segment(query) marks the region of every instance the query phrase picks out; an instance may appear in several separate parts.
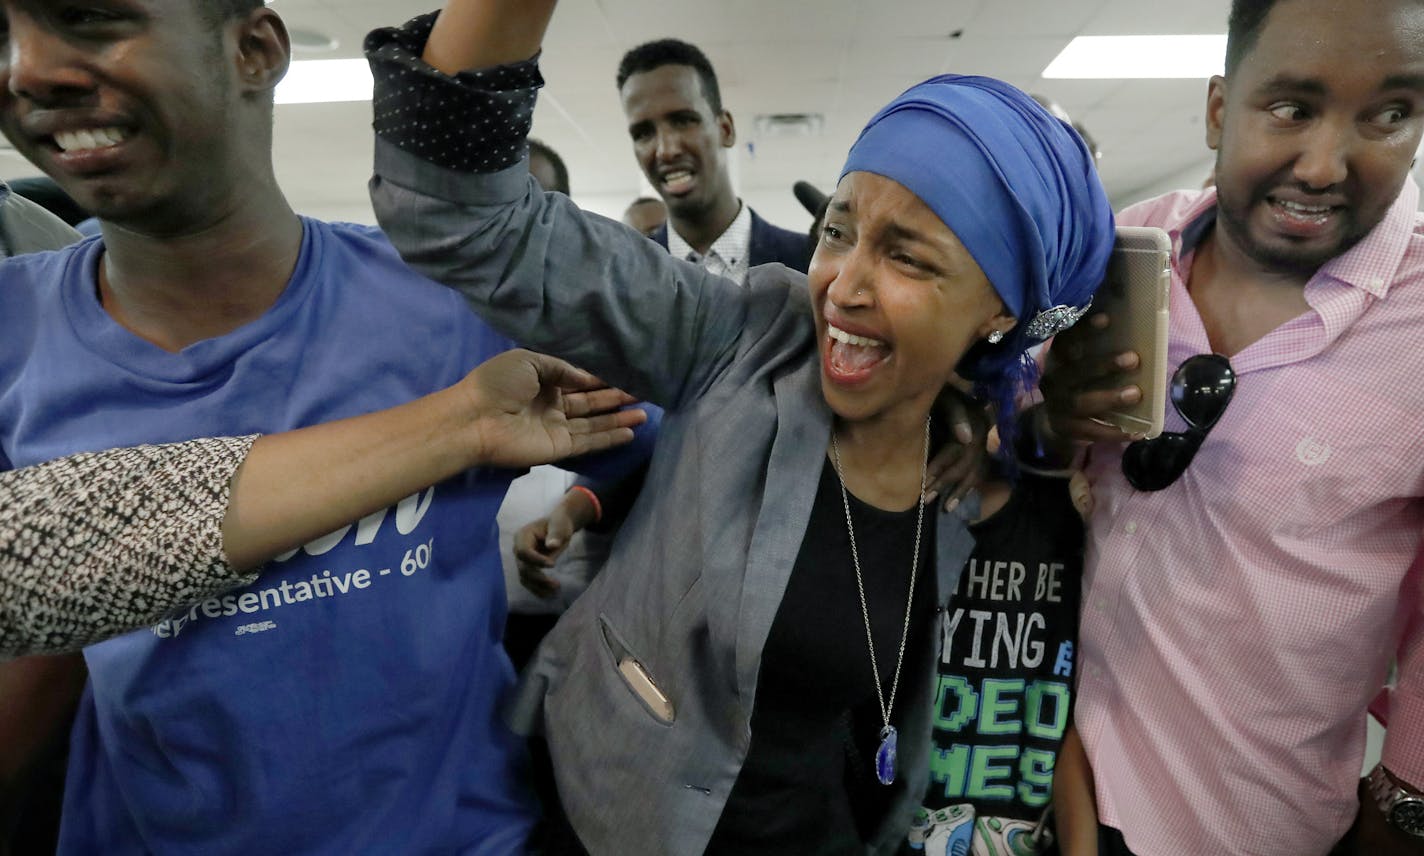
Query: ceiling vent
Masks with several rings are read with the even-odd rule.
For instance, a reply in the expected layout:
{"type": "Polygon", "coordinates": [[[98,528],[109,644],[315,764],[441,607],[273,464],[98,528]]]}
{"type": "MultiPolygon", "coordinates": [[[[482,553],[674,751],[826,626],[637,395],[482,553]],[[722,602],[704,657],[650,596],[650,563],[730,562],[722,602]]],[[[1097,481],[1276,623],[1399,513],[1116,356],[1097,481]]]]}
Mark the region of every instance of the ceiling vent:
{"type": "Polygon", "coordinates": [[[292,26],[289,30],[289,38],[292,48],[297,51],[316,52],[326,52],[336,50],[339,46],[338,40],[318,30],[292,26]]]}
{"type": "Polygon", "coordinates": [[[772,114],[758,114],[754,121],[754,127],[758,136],[762,138],[805,138],[821,136],[824,125],[824,116],[819,113],[774,113],[772,114]]]}

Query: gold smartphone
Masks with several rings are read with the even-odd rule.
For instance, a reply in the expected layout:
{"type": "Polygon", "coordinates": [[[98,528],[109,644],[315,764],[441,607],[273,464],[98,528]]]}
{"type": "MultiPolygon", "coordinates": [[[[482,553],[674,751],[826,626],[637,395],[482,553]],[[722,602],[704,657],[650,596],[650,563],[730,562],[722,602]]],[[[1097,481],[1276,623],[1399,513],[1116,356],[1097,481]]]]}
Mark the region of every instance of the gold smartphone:
{"type": "Polygon", "coordinates": [[[617,670],[630,689],[644,704],[655,718],[666,724],[671,724],[676,716],[670,700],[655,683],[644,667],[632,654],[604,615],[600,615],[599,620],[604,640],[616,664],[617,670]]]}
{"type": "Polygon", "coordinates": [[[1108,413],[1102,419],[1127,433],[1155,437],[1163,430],[1168,379],[1167,374],[1171,242],[1165,231],[1152,227],[1118,227],[1107,275],[1094,300],[1092,313],[1106,312],[1110,319],[1109,327],[1098,331],[1082,323],[1077,333],[1089,354],[1110,354],[1134,350],[1140,358],[1138,368],[1113,377],[1113,386],[1137,385],[1144,395],[1136,405],[1108,413]]]}
{"type": "Polygon", "coordinates": [[[674,709],[669,699],[656,685],[641,664],[631,657],[626,656],[618,661],[618,670],[634,693],[644,702],[656,717],[666,723],[672,723],[674,719],[674,709]]]}

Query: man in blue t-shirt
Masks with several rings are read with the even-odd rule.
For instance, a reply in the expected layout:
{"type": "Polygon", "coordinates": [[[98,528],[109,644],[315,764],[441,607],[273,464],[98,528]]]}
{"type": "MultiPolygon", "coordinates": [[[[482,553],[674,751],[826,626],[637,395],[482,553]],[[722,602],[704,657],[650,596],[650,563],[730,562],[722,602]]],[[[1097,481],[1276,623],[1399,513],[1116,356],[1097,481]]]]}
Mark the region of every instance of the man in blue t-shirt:
{"type": "MultiPolygon", "coordinates": [[[[258,0],[168,0],[75,13],[66,5],[0,1],[8,23],[8,87],[0,113],[6,137],[101,221],[102,235],[63,251],[11,260],[0,273],[0,468],[23,466],[77,451],[212,435],[279,431],[391,406],[446,386],[510,343],[484,326],[455,295],[411,273],[375,229],[318,222],[294,215],[276,184],[270,158],[274,88],[288,65],[288,39],[281,20],[258,0]]],[[[499,645],[506,610],[493,520],[512,473],[473,470],[281,556],[251,588],[205,601],[151,628],[86,649],[88,675],[72,730],[61,852],[518,853],[535,812],[523,781],[521,748],[496,715],[514,674],[499,645]]],[[[24,692],[0,673],[7,710],[0,713],[0,735],[10,734],[54,714],[83,661],[47,660],[48,679],[24,692]]],[[[19,742],[6,742],[0,770],[14,769],[19,742]]]]}

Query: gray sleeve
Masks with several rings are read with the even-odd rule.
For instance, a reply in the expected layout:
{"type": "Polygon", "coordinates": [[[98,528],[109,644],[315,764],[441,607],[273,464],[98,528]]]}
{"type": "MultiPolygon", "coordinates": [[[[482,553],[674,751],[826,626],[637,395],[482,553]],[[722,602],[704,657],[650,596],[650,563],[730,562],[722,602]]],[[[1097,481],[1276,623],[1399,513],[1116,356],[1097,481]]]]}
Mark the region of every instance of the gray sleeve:
{"type": "Polygon", "coordinates": [[[699,395],[732,360],[747,315],[748,295],[739,285],[669,256],[662,248],[621,224],[581,211],[563,194],[541,192],[529,175],[525,159],[493,175],[462,173],[438,167],[378,138],[375,176],[370,191],[379,222],[409,264],[426,276],[460,290],[474,310],[499,331],[528,347],[565,358],[640,397],[673,410],[699,395]]]}
{"type": "Polygon", "coordinates": [[[375,78],[372,121],[378,135],[371,194],[378,221],[409,264],[424,275],[459,290],[474,309],[494,327],[524,345],[567,359],[646,400],[673,409],[699,395],[733,359],[750,299],[740,285],[708,274],[697,266],[670,258],[664,250],[622,224],[580,211],[564,194],[543,193],[528,174],[525,140],[541,78],[534,60],[449,76],[432,69],[420,59],[434,16],[423,16],[402,27],[374,31],[365,47],[375,78]]]}
{"type": "Polygon", "coordinates": [[[0,228],[4,229],[5,245],[11,255],[15,255],[59,249],[81,240],[83,236],[59,218],[36,203],[14,193],[9,193],[0,204],[0,228]]]}
{"type": "Polygon", "coordinates": [[[251,582],[257,574],[232,571],[223,552],[221,528],[229,500],[231,479],[256,438],[249,436],[80,454],[0,474],[0,658],[67,651],[157,622],[175,608],[251,582]]]}

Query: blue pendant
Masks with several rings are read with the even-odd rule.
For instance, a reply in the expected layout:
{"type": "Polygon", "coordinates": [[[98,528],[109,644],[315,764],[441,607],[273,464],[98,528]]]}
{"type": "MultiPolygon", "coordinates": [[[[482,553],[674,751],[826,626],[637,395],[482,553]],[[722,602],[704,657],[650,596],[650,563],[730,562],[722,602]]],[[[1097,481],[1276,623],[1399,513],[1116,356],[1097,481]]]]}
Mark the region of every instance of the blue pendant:
{"type": "Polygon", "coordinates": [[[875,757],[877,778],[882,785],[890,785],[894,782],[896,774],[897,747],[898,739],[896,729],[892,726],[886,725],[880,733],[881,741],[875,757]]]}

